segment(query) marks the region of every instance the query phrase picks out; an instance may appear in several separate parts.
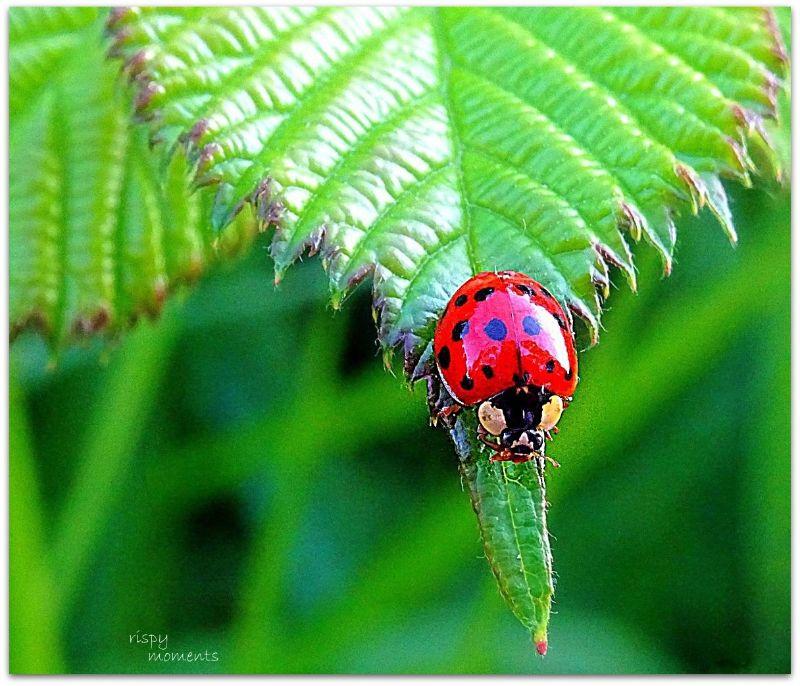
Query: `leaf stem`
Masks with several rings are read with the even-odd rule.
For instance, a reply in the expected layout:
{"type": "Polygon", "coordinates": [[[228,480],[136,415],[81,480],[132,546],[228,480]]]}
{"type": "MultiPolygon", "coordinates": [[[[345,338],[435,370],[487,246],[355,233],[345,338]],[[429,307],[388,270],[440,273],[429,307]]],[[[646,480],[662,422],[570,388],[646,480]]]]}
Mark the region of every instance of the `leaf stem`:
{"type": "Polygon", "coordinates": [[[49,601],[56,593],[56,587],[45,552],[44,516],[27,420],[27,411],[22,400],[20,392],[12,374],[10,390],[9,435],[9,633],[9,671],[13,674],[55,674],[63,672],[62,641],[49,601]]]}
{"type": "Polygon", "coordinates": [[[59,579],[58,590],[53,599],[53,614],[60,625],[72,606],[87,571],[87,567],[107,524],[116,499],[126,486],[128,469],[133,458],[142,423],[156,403],[155,398],[169,358],[168,353],[178,328],[174,317],[167,313],[157,325],[140,328],[129,340],[109,373],[93,412],[87,418],[87,433],[73,485],[54,528],[52,555],[53,568],[59,579]],[[125,403],[118,403],[119,398],[125,398],[125,403]]]}

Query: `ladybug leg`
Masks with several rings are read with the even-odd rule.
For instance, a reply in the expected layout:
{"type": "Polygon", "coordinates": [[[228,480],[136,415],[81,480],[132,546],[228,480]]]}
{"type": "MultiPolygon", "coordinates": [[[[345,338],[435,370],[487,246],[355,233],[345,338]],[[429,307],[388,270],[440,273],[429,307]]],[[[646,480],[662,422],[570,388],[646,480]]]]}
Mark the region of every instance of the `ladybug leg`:
{"type": "Polygon", "coordinates": [[[477,438],[485,445],[490,448],[494,451],[494,455],[489,459],[493,460],[496,459],[496,454],[502,450],[499,445],[499,444],[489,439],[487,433],[483,427],[479,425],[477,432],[477,438]]]}
{"type": "Polygon", "coordinates": [[[545,454],[541,454],[546,460],[552,464],[554,468],[559,468],[561,464],[551,457],[545,454]]]}
{"type": "Polygon", "coordinates": [[[512,455],[506,450],[501,447],[499,443],[490,439],[488,433],[484,427],[479,424],[476,433],[478,440],[479,440],[493,451],[489,458],[490,462],[510,460],[512,455]]]}
{"type": "Polygon", "coordinates": [[[460,404],[455,403],[445,407],[439,412],[438,417],[442,420],[446,420],[451,417],[455,417],[463,408],[460,404]]]}
{"type": "Polygon", "coordinates": [[[493,446],[496,452],[489,457],[490,462],[498,462],[507,461],[518,462],[518,457],[509,451],[500,449],[496,446],[493,446]]]}
{"type": "Polygon", "coordinates": [[[454,417],[463,409],[460,404],[454,403],[455,404],[448,405],[444,407],[435,414],[432,419],[432,423],[435,427],[440,421],[446,426],[450,426],[450,419],[454,417]]]}
{"type": "Polygon", "coordinates": [[[554,436],[554,435],[558,435],[559,431],[558,427],[552,427],[554,428],[548,430],[544,430],[545,437],[549,440],[553,440],[554,436]]]}
{"type": "Polygon", "coordinates": [[[500,450],[488,459],[492,462],[510,461],[515,464],[525,463],[531,461],[533,458],[533,454],[521,454],[506,450],[500,450]]]}
{"type": "Polygon", "coordinates": [[[463,409],[460,404],[454,403],[443,408],[439,413],[439,417],[443,419],[457,414],[463,409]]]}
{"type": "Polygon", "coordinates": [[[499,445],[492,441],[485,435],[478,434],[478,438],[483,444],[492,449],[496,453],[500,451],[499,445]]]}

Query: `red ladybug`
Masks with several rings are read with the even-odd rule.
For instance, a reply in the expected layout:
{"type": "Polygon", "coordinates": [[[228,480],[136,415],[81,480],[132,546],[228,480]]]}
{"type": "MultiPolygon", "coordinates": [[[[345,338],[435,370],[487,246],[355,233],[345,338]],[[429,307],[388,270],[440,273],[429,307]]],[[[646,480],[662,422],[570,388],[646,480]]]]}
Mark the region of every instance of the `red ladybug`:
{"type": "Polygon", "coordinates": [[[577,359],[573,334],[566,314],[554,297],[538,282],[518,271],[483,272],[469,279],[454,293],[436,327],[433,346],[440,377],[456,404],[444,411],[447,415],[466,407],[478,406],[478,438],[494,450],[493,460],[527,461],[536,456],[543,456],[544,439],[553,431],[578,382],[577,359]]]}

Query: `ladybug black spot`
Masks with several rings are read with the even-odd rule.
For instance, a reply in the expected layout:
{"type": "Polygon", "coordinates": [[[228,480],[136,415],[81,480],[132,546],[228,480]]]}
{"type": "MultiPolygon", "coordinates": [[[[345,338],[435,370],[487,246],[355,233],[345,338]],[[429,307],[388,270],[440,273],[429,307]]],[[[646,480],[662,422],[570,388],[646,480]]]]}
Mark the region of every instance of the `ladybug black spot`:
{"type": "Polygon", "coordinates": [[[467,299],[468,299],[466,295],[462,294],[457,297],[454,302],[456,307],[460,307],[464,305],[467,301],[467,299]]]}
{"type": "Polygon", "coordinates": [[[485,300],[496,290],[492,287],[486,287],[477,291],[474,296],[474,300],[477,302],[481,302],[485,300]]]}
{"type": "Polygon", "coordinates": [[[555,362],[553,359],[549,359],[546,364],[545,366],[547,371],[549,372],[553,372],[555,367],[555,362]]]}
{"type": "Polygon", "coordinates": [[[573,373],[571,369],[565,373],[564,378],[567,380],[571,380],[573,376],[573,373]]]}
{"type": "Polygon", "coordinates": [[[452,333],[452,340],[457,342],[461,340],[467,334],[469,330],[469,321],[463,320],[457,323],[454,327],[452,333]]]}
{"type": "Polygon", "coordinates": [[[533,296],[534,292],[532,288],[526,285],[522,284],[516,284],[515,289],[522,295],[533,296]]]}
{"type": "Polygon", "coordinates": [[[541,328],[538,321],[533,317],[528,315],[524,317],[522,324],[524,331],[529,335],[534,336],[540,333],[541,328]]]}
{"type": "Polygon", "coordinates": [[[474,382],[469,376],[465,375],[460,383],[463,389],[467,390],[471,390],[474,386],[474,382]]]}
{"type": "Polygon", "coordinates": [[[487,379],[491,379],[494,375],[494,373],[492,367],[487,365],[483,365],[482,367],[482,371],[484,375],[487,379]]]}
{"type": "Polygon", "coordinates": [[[501,319],[497,318],[493,318],[484,326],[484,331],[489,338],[496,341],[501,341],[505,339],[507,335],[507,327],[501,319]]]}
{"type": "Polygon", "coordinates": [[[451,359],[449,348],[445,345],[439,352],[437,358],[439,365],[441,369],[446,370],[449,366],[451,359]]]}

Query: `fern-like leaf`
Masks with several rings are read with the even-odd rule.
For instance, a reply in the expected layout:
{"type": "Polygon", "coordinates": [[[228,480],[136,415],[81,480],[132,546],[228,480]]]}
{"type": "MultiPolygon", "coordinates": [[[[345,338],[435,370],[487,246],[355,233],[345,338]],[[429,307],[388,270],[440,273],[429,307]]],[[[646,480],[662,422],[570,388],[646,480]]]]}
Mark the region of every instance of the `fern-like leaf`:
{"type": "MultiPolygon", "coordinates": [[[[105,59],[106,44],[102,35],[107,12],[94,8],[14,8],[9,11],[10,63],[10,319],[12,336],[28,326],[37,327],[58,342],[100,331],[117,332],[141,316],[157,314],[168,291],[178,283],[195,279],[213,252],[214,234],[208,229],[210,197],[191,196],[185,158],[175,156],[162,173],[148,146],[146,131],[130,125],[129,98],[120,90],[116,67],[105,59]]],[[[229,247],[248,243],[254,232],[241,219],[226,238],[229,247]]]]}
{"type": "Polygon", "coordinates": [[[541,281],[588,324],[592,339],[596,338],[602,299],[609,287],[609,266],[620,267],[635,288],[635,269],[628,241],[643,235],[660,251],[669,272],[675,238],[674,215],[708,205],[732,239],[736,238],[720,177],[748,182],[757,159],[767,166],[775,163],[761,121],[775,114],[775,93],[787,61],[768,10],[705,8],[250,8],[140,9],[116,11],[111,24],[115,46],[139,87],[137,109],[168,152],[178,142],[194,166],[197,183],[218,185],[214,224],[222,230],[250,202],[264,227],[275,227],[271,250],[278,278],[303,252],[323,254],[337,305],[363,278],[372,274],[381,341],[389,348],[401,343],[411,364],[417,359],[449,294],[472,273],[497,268],[521,270],[541,281]]]}

